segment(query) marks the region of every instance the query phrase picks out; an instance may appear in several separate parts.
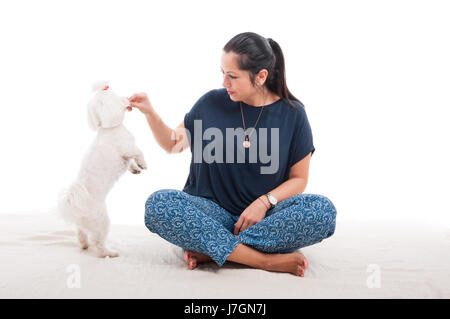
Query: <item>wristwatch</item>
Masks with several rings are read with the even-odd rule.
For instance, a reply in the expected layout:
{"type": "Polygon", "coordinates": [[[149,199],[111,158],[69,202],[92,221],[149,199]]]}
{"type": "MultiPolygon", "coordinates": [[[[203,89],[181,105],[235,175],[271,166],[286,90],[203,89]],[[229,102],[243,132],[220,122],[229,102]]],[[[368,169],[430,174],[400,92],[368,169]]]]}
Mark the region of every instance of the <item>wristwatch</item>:
{"type": "Polygon", "coordinates": [[[274,208],[278,201],[276,197],[270,193],[268,193],[264,195],[267,197],[267,198],[271,206],[271,209],[274,208]]]}

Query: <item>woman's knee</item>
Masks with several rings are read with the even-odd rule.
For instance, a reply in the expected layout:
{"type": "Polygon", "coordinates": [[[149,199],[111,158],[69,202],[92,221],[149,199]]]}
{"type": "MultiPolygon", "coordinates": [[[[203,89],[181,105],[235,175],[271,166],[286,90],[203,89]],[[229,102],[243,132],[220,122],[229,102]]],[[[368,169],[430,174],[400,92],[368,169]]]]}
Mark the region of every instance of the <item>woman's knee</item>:
{"type": "Polygon", "coordinates": [[[326,235],[326,238],[330,237],[334,234],[336,226],[336,221],[337,211],[334,204],[333,203],[329,198],[323,195],[317,195],[321,204],[320,209],[323,215],[322,220],[327,223],[329,227],[328,232],[326,235]]]}
{"type": "Polygon", "coordinates": [[[331,237],[335,232],[337,211],[332,201],[327,197],[323,195],[317,194],[300,194],[301,199],[305,205],[313,209],[316,215],[317,221],[328,226],[328,230],[326,234],[325,238],[331,237]]]}
{"type": "Polygon", "coordinates": [[[145,224],[148,229],[152,232],[156,232],[155,226],[165,217],[167,217],[167,205],[170,201],[183,196],[181,191],[174,189],[164,189],[153,192],[146,201],[145,206],[145,224]]]}

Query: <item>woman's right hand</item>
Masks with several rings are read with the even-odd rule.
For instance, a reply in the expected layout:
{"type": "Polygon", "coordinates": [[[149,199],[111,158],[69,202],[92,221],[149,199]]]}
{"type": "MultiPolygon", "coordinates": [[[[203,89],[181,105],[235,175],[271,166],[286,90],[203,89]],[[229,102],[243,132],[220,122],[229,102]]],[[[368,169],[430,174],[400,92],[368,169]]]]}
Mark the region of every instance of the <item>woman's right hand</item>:
{"type": "Polygon", "coordinates": [[[149,99],[146,93],[143,92],[134,94],[130,97],[128,99],[130,103],[130,108],[127,110],[131,111],[133,107],[137,108],[144,114],[150,114],[153,110],[153,108],[149,99]]]}

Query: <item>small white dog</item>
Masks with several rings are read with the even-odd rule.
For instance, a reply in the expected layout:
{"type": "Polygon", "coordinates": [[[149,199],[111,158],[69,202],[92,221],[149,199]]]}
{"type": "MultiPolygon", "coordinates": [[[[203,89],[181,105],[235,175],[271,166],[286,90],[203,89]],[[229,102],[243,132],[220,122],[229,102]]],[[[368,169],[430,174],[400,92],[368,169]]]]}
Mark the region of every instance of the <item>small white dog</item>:
{"type": "Polygon", "coordinates": [[[117,257],[118,253],[105,247],[105,243],[110,223],[105,202],[106,197],[116,181],[128,170],[135,174],[139,174],[142,170],[147,168],[142,151],[136,146],[133,135],[122,124],[126,110],[130,103],[126,97],[120,97],[110,90],[106,82],[97,82],[93,87],[95,94],[88,104],[88,124],[94,131],[98,131],[96,138],[84,158],[77,180],[66,190],[60,194],[57,209],[65,221],[76,224],[78,239],[83,249],[93,246],[96,250],[99,257],[117,257]]]}

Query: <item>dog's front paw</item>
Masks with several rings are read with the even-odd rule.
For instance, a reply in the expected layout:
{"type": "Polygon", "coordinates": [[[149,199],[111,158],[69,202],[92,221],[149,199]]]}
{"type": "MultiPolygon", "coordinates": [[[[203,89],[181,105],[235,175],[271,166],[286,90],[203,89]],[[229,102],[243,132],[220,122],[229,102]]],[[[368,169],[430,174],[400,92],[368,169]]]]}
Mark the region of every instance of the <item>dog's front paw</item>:
{"type": "Polygon", "coordinates": [[[137,168],[131,168],[129,169],[131,173],[135,174],[139,174],[141,173],[141,169],[137,168]]]}
{"type": "Polygon", "coordinates": [[[146,170],[147,169],[147,165],[145,161],[143,160],[138,160],[140,161],[136,161],[138,166],[143,170],[146,170]]]}
{"type": "Polygon", "coordinates": [[[130,160],[128,168],[129,171],[134,174],[138,174],[141,173],[141,168],[132,160],[130,160]]]}

